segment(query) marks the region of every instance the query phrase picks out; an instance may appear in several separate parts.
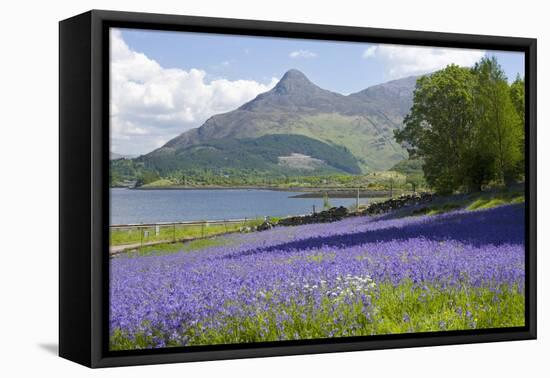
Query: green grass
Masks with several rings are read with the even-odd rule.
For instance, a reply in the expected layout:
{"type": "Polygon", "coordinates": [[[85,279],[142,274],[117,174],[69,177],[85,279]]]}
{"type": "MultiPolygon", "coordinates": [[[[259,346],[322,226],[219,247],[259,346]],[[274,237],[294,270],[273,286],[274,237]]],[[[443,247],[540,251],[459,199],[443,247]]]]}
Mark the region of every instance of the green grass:
{"type": "Polygon", "coordinates": [[[421,208],[416,210],[411,214],[415,215],[435,215],[440,214],[461,208],[462,206],[461,204],[457,203],[445,203],[447,204],[442,204],[424,207],[421,208]]]}
{"type": "Polygon", "coordinates": [[[125,229],[112,229],[110,235],[110,245],[113,246],[129,244],[144,243],[160,241],[179,241],[187,239],[192,239],[201,238],[239,231],[243,227],[251,227],[256,226],[262,223],[263,219],[255,219],[240,223],[214,224],[192,225],[160,226],[158,236],[154,227],[131,228],[125,229]]]}
{"type": "MultiPolygon", "coordinates": [[[[418,287],[407,281],[397,286],[384,282],[373,291],[369,293],[371,304],[364,306],[361,300],[349,304],[341,298],[331,299],[325,297],[317,309],[311,302],[301,306],[292,301],[287,306],[273,301],[267,311],[259,311],[252,305],[250,309],[256,316],[244,317],[219,316],[221,327],[215,329],[199,324],[186,329],[185,334],[189,340],[188,345],[205,345],[335,337],[359,336],[474,329],[515,327],[524,325],[524,307],[525,299],[523,291],[515,287],[501,286],[498,291],[487,288],[453,288],[441,289],[432,285],[418,287]]],[[[154,329],[151,336],[142,334],[130,339],[122,330],[115,330],[110,337],[110,346],[112,350],[121,350],[151,348],[153,337],[166,337],[154,329]]],[[[267,300],[271,302],[274,293],[267,293],[267,300]]],[[[168,346],[177,346],[168,341],[168,346]]]]}
{"type": "Polygon", "coordinates": [[[482,196],[469,203],[466,207],[467,210],[477,210],[493,208],[501,205],[510,204],[521,203],[525,202],[525,197],[523,193],[515,192],[505,192],[492,195],[488,195],[482,196]]]}
{"type": "Polygon", "coordinates": [[[227,245],[227,241],[220,237],[216,238],[197,239],[186,242],[164,243],[141,247],[135,250],[127,251],[125,255],[131,257],[136,257],[156,255],[162,255],[183,252],[192,252],[215,246],[227,245]]]}
{"type": "Polygon", "coordinates": [[[453,200],[452,202],[442,203],[436,203],[422,207],[413,211],[411,215],[435,215],[444,213],[458,209],[465,209],[469,211],[488,209],[508,204],[525,203],[525,197],[523,192],[510,191],[510,192],[473,193],[459,200],[453,200]]]}
{"type": "Polygon", "coordinates": [[[317,262],[319,263],[323,261],[329,260],[334,260],[334,259],[336,255],[335,253],[319,253],[317,254],[311,254],[306,257],[306,259],[313,262],[317,262]]]}
{"type": "Polygon", "coordinates": [[[506,204],[506,203],[508,203],[501,199],[479,199],[467,206],[468,211],[469,210],[476,210],[493,208],[499,206],[506,204]]]}
{"type": "Polygon", "coordinates": [[[148,184],[143,185],[142,187],[146,188],[151,187],[158,187],[171,186],[176,184],[171,180],[163,178],[152,182],[148,184]]]}

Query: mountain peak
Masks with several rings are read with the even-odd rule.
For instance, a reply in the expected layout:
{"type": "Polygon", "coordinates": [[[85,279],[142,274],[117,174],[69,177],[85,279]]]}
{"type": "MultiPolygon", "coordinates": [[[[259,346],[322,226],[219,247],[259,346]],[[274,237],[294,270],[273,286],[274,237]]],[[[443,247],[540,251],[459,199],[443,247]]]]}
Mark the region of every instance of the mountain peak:
{"type": "Polygon", "coordinates": [[[309,89],[319,88],[314,84],[300,71],[296,69],[289,69],[283,76],[279,82],[274,89],[276,93],[283,94],[287,94],[295,92],[300,92],[309,89]]]}
{"type": "Polygon", "coordinates": [[[304,80],[309,81],[305,74],[300,71],[296,69],[289,69],[283,76],[280,81],[291,80],[304,80]]]}

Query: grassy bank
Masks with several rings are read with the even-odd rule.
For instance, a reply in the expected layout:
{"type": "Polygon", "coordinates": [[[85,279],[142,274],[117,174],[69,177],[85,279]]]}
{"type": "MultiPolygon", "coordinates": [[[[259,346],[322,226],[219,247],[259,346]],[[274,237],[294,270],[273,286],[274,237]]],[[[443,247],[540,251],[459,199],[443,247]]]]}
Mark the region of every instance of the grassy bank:
{"type": "Polygon", "coordinates": [[[201,238],[239,231],[243,228],[256,226],[262,223],[264,219],[253,219],[239,223],[209,224],[208,222],[198,225],[159,225],[158,234],[155,226],[147,227],[131,227],[123,229],[111,229],[110,236],[110,245],[113,246],[161,241],[173,242],[177,241],[201,238]]]}
{"type": "Polygon", "coordinates": [[[123,256],[130,257],[157,256],[175,253],[186,252],[192,252],[201,250],[206,248],[224,245],[228,245],[227,244],[222,235],[217,237],[196,239],[183,242],[170,242],[140,247],[136,249],[125,252],[123,256]]]}
{"type": "Polygon", "coordinates": [[[431,204],[416,209],[412,209],[410,215],[436,215],[459,209],[470,211],[488,209],[508,204],[525,203],[525,196],[523,191],[495,191],[493,192],[482,192],[444,197],[440,197],[431,204]]]}

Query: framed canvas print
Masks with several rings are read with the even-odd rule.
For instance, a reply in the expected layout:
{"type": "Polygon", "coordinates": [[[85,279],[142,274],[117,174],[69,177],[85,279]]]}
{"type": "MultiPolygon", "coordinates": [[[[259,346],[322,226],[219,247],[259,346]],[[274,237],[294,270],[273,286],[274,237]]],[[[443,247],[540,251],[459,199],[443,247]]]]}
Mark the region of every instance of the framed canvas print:
{"type": "Polygon", "coordinates": [[[102,11],[92,11],[60,22],[60,356],[91,367],[98,367],[529,339],[536,338],[536,179],[535,175],[536,43],[533,39],[102,11]]]}

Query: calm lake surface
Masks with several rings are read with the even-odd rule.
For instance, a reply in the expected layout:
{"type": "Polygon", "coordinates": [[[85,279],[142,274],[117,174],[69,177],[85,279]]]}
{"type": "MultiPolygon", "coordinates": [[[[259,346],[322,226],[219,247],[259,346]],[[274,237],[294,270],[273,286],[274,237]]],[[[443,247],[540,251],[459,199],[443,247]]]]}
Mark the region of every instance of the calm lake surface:
{"type": "MultiPolygon", "coordinates": [[[[135,190],[120,188],[114,188],[110,190],[111,196],[111,224],[122,224],[204,220],[213,220],[254,218],[268,216],[285,216],[311,213],[314,204],[319,212],[323,209],[323,198],[288,198],[301,193],[252,189],[194,190],[135,190]]],[[[350,206],[355,204],[355,199],[330,199],[330,205],[335,206],[350,206]]],[[[368,198],[361,198],[359,203],[368,203],[368,198]]]]}

